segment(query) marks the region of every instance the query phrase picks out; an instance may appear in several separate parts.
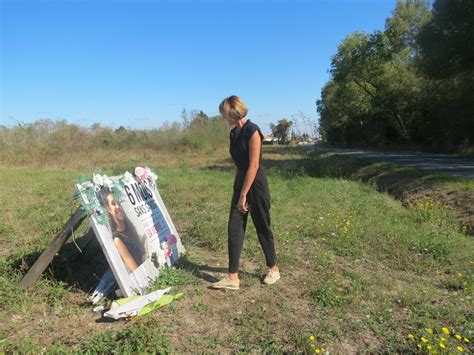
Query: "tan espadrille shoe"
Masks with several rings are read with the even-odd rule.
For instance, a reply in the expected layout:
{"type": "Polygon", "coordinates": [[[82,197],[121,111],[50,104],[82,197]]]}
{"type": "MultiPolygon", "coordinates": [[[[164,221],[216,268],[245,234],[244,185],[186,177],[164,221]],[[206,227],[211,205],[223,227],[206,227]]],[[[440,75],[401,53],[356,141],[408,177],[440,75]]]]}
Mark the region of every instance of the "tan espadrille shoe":
{"type": "Polygon", "coordinates": [[[240,281],[239,279],[235,280],[231,280],[228,275],[216,282],[211,285],[212,288],[217,289],[225,289],[238,290],[239,288],[240,281]]]}
{"type": "Polygon", "coordinates": [[[263,283],[268,285],[273,284],[281,278],[280,273],[279,271],[275,271],[269,270],[268,274],[266,276],[263,281],[263,283]]]}

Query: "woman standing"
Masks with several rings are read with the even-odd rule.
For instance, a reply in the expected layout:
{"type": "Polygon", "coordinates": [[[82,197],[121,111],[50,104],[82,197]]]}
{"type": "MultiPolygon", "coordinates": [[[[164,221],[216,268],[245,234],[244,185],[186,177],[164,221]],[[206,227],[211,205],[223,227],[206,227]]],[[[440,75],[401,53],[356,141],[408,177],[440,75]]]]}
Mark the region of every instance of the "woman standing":
{"type": "Polygon", "coordinates": [[[243,246],[246,226],[249,212],[256,228],[258,237],[266,259],[266,265],[270,268],[264,280],[264,284],[272,284],[280,279],[279,269],[276,265],[276,257],[273,234],[270,225],[270,197],[267,178],[261,162],[261,149],[263,136],[258,126],[246,118],[248,110],[243,101],[237,96],[230,96],[222,101],[219,107],[220,114],[229,125],[234,126],[230,133],[230,153],[236,166],[236,171],[228,225],[228,247],[229,265],[228,274],[221,280],[212,284],[213,288],[239,289],[239,278],[238,274],[240,255],[243,246]]]}

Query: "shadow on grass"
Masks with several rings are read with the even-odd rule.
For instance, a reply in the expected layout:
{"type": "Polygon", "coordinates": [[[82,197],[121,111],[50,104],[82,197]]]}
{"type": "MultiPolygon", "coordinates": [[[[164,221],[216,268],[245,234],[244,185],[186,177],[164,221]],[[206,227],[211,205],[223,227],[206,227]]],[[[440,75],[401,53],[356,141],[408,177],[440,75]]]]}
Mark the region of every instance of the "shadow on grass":
{"type": "MultiPolygon", "coordinates": [[[[45,270],[41,276],[49,279],[62,282],[68,286],[73,287],[82,291],[88,293],[96,287],[101,277],[108,267],[108,263],[96,238],[92,230],[90,228],[84,235],[76,239],[76,243],[82,251],[81,253],[72,241],[67,242],[45,270]]],[[[6,258],[10,269],[17,271],[25,275],[45,250],[36,250],[24,255],[13,254],[6,258]]]]}
{"type": "Polygon", "coordinates": [[[199,170],[204,171],[216,171],[229,173],[230,172],[234,172],[236,167],[229,165],[214,164],[212,165],[206,166],[202,168],[199,168],[199,170]]]}
{"type": "MultiPolygon", "coordinates": [[[[83,252],[79,251],[75,244],[71,241],[66,244],[54,258],[51,263],[41,276],[64,284],[89,294],[96,287],[99,282],[101,277],[109,266],[100,246],[92,230],[91,229],[75,241],[83,252]]],[[[216,273],[226,274],[228,270],[222,267],[214,267],[207,264],[202,264],[193,262],[185,255],[179,259],[176,267],[191,273],[194,276],[210,283],[216,282],[220,279],[212,274],[216,273]]],[[[42,250],[38,250],[24,255],[11,255],[7,258],[7,262],[11,270],[20,271],[24,276],[44,251],[42,250]]],[[[245,278],[259,278],[257,274],[244,271],[239,271],[240,275],[245,278]]]]}
{"type": "MultiPolygon", "coordinates": [[[[289,147],[267,147],[264,152],[262,164],[265,168],[269,176],[277,176],[287,180],[302,176],[317,178],[347,179],[364,182],[375,186],[379,191],[388,193],[397,199],[401,200],[405,207],[411,202],[424,197],[430,197],[441,205],[450,207],[455,218],[459,220],[468,235],[474,235],[474,195],[471,188],[463,189],[463,185],[466,180],[446,174],[431,172],[385,162],[377,162],[355,157],[335,154],[331,149],[289,147]],[[292,154],[282,159],[268,159],[264,153],[284,153],[292,154]],[[295,158],[295,154],[301,156],[301,158],[295,158]]],[[[205,169],[229,172],[234,169],[233,165],[228,163],[224,165],[220,164],[206,167],[205,169]]],[[[466,181],[466,187],[470,186],[466,181]]]]}
{"type": "MultiPolygon", "coordinates": [[[[176,267],[185,270],[191,273],[196,277],[208,282],[211,283],[218,281],[220,279],[207,272],[227,274],[228,270],[227,268],[215,267],[210,266],[206,264],[198,264],[192,261],[186,256],[181,257],[176,267]]],[[[239,275],[244,278],[257,278],[260,276],[256,274],[240,270],[239,271],[239,275]]]]}
{"type": "Polygon", "coordinates": [[[197,170],[204,171],[208,171],[206,170],[214,171],[229,172],[233,172],[235,169],[232,159],[230,157],[228,158],[220,159],[215,161],[215,164],[202,167],[197,170]]]}
{"type": "Polygon", "coordinates": [[[300,147],[285,145],[264,145],[262,151],[263,151],[263,155],[268,154],[282,154],[280,155],[292,154],[292,155],[301,151],[302,151],[302,148],[300,147]]]}
{"type": "MultiPolygon", "coordinates": [[[[299,176],[308,176],[316,178],[330,177],[337,178],[350,178],[356,169],[364,165],[362,162],[351,157],[345,157],[327,154],[315,155],[313,150],[287,146],[281,147],[269,147],[267,146],[263,153],[262,164],[269,175],[277,175],[286,179],[290,179],[299,176]],[[265,157],[267,153],[289,155],[283,159],[273,159],[265,157]],[[301,158],[295,158],[295,155],[301,156],[301,158]]],[[[227,172],[233,172],[235,169],[231,159],[222,159],[215,164],[206,166],[199,170],[207,170],[227,172]]]]}

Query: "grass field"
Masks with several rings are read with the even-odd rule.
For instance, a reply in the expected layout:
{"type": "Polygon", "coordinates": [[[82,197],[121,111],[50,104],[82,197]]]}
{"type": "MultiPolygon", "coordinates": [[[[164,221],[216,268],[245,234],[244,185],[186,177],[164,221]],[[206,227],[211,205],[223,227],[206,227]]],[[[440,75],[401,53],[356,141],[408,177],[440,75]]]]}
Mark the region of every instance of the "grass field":
{"type": "MultiPolygon", "coordinates": [[[[446,206],[429,197],[409,204],[407,208],[387,194],[378,192],[375,185],[350,180],[354,162],[336,159],[322,160],[320,155],[306,155],[295,149],[270,147],[263,150],[272,196],[272,219],[282,277],[280,283],[265,287],[260,281],[266,270],[253,225],[249,225],[241,263],[242,275],[241,291],[233,292],[208,290],[209,283],[226,271],[226,223],[233,176],[232,164],[223,153],[159,157],[155,156],[109,159],[103,167],[105,174],[118,173],[139,163],[146,163],[159,174],[158,187],[187,250],[178,268],[164,271],[155,286],[172,285],[174,292],[184,292],[184,297],[155,312],[129,321],[103,322],[87,301],[87,292],[94,287],[104,267],[96,248],[91,246],[81,255],[70,241],[56,257],[35,288],[27,292],[16,286],[23,274],[64,223],[76,203],[72,198],[74,180],[91,174],[100,161],[81,165],[80,171],[53,165],[49,168],[6,166],[0,169],[0,318],[0,350],[27,352],[49,351],[106,352],[165,351],[174,352],[324,352],[336,353],[359,352],[472,352],[474,337],[473,285],[474,279],[474,239],[468,236],[446,206]]],[[[465,189],[474,190],[471,183],[453,182],[465,189]]],[[[78,244],[87,227],[85,223],[76,237],[78,244]]]]}

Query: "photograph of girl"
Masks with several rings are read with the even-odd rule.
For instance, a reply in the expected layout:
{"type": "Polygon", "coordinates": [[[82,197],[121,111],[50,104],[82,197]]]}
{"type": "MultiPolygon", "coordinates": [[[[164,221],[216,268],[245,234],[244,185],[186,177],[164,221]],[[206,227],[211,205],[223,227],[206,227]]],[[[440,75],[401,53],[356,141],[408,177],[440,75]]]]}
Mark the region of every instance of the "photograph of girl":
{"type": "Polygon", "coordinates": [[[116,201],[113,193],[109,190],[105,189],[102,194],[106,208],[110,216],[109,221],[111,227],[113,240],[116,247],[126,266],[130,272],[134,272],[146,259],[146,249],[134,226],[130,220],[129,220],[119,202],[116,201]]]}

